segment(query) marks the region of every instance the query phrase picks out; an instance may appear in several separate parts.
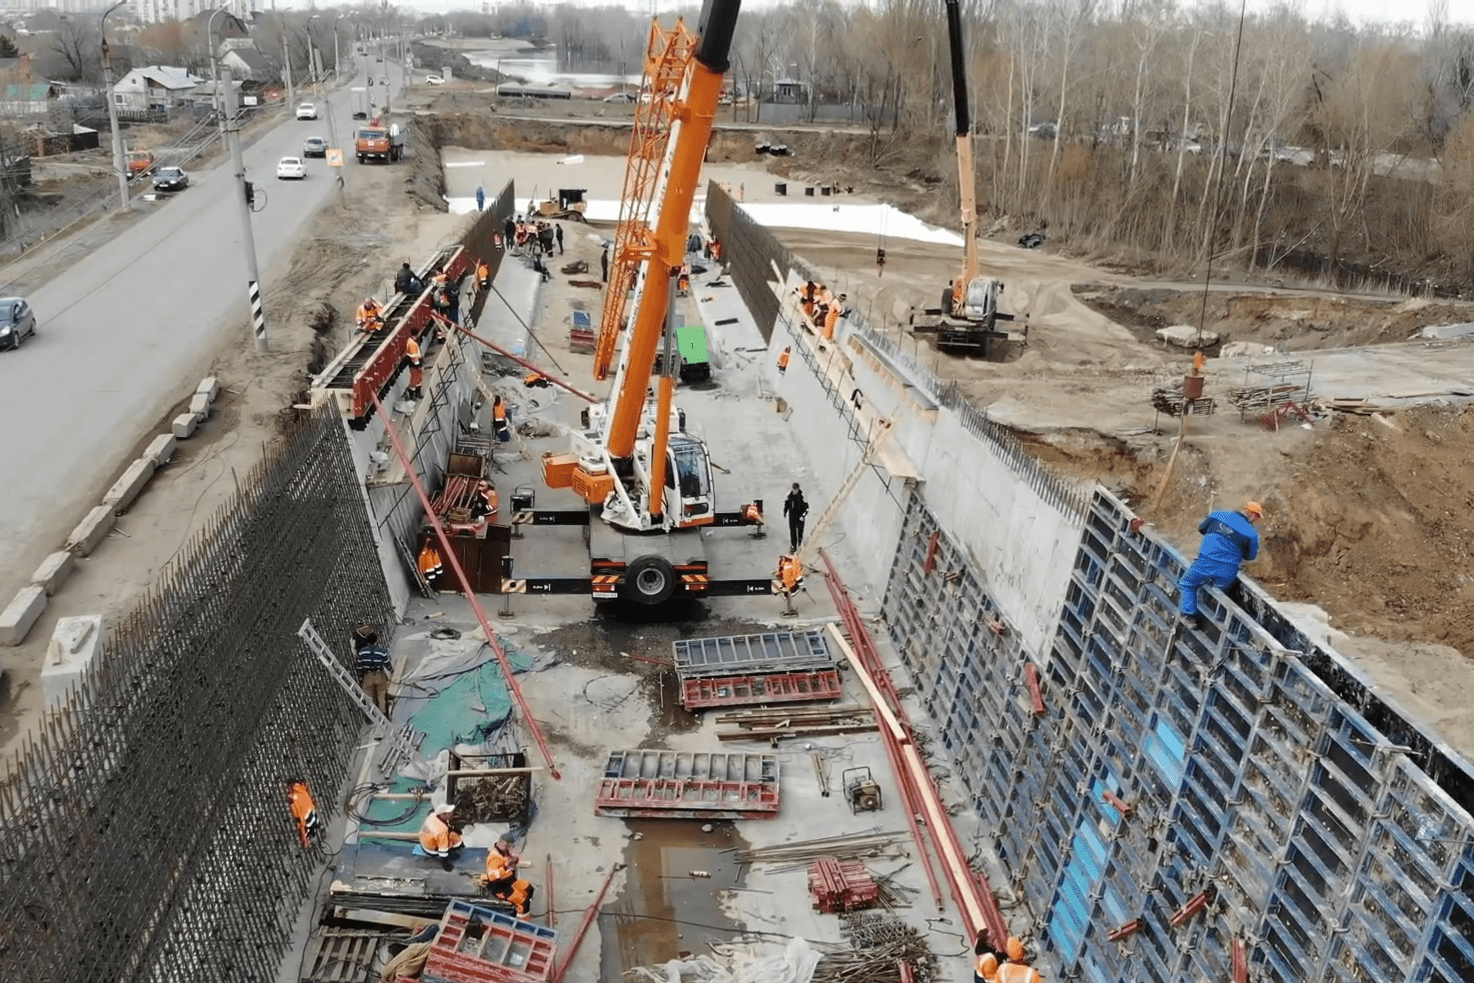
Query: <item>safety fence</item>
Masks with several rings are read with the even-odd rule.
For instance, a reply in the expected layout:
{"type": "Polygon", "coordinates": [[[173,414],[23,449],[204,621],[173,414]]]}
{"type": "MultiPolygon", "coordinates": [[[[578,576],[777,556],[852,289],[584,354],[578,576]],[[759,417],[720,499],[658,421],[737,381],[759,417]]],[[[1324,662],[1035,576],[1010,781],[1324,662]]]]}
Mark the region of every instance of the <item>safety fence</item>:
{"type": "Polygon", "coordinates": [[[1252,584],[1205,598],[1206,627],[1191,627],[1176,615],[1175,585],[1184,561],[1174,550],[1134,526],[1128,509],[1102,491],[1093,498],[1050,652],[1033,657],[1007,631],[986,579],[917,493],[911,499],[884,604],[886,622],[1008,874],[1011,890],[1030,914],[1051,978],[1152,983],[1244,979],[1282,983],[1401,980],[1440,983],[1474,979],[1474,820],[1470,765],[1429,735],[1425,727],[1372,694],[1335,654],[1301,636],[1252,584]]]}
{"type": "Polygon", "coordinates": [[[301,848],[286,797],[291,780],[307,781],[325,821],[331,817],[361,730],[361,714],[307,651],[295,633],[306,617],[327,631],[344,631],[364,620],[384,625],[390,604],[340,419],[330,410],[299,420],[243,482],[236,497],[180,549],[144,602],[109,635],[101,663],[45,720],[7,767],[0,789],[0,979],[15,981],[205,983],[274,980],[298,908],[307,893],[323,847],[301,848]]]}

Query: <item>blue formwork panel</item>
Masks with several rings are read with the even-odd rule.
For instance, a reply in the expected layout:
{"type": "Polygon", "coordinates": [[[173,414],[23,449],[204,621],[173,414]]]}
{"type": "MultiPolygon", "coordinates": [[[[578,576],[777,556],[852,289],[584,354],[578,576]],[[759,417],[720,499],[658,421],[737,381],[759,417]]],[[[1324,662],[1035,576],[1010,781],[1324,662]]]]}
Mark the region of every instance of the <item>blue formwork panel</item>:
{"type": "Polygon", "coordinates": [[[987,821],[1012,887],[1032,912],[1050,978],[1157,983],[1227,979],[1233,938],[1248,940],[1253,980],[1316,983],[1323,980],[1474,980],[1474,819],[1474,773],[1366,692],[1348,701],[1356,681],[1255,593],[1203,592],[1209,628],[1191,631],[1177,618],[1175,586],[1183,558],[1151,536],[1130,531],[1130,513],[1104,492],[1093,499],[1048,655],[1025,653],[1013,635],[999,637],[979,627],[983,617],[1007,620],[978,572],[913,492],[882,610],[979,813],[987,821]],[[1167,923],[1173,911],[1210,882],[1219,891],[1216,905],[1176,929],[1167,923]],[[939,592],[923,568],[933,532],[937,532],[936,566],[962,572],[961,590],[939,592]],[[1022,667],[1039,662],[1047,712],[1041,719],[1029,712],[1022,667]],[[1122,944],[1109,941],[1108,932],[1135,917],[1145,926],[1122,944]],[[1133,805],[1125,818],[1100,800],[1106,788],[1133,805]]]}

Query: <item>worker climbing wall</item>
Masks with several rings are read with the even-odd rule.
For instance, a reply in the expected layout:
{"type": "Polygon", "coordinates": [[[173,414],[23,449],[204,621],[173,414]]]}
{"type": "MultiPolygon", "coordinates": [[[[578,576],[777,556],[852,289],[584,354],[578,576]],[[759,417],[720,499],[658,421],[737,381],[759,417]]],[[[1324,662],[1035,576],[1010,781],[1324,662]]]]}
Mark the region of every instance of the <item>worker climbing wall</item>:
{"type": "Polygon", "coordinates": [[[1252,583],[1214,597],[1205,629],[1189,629],[1176,616],[1174,586],[1183,558],[1133,523],[1131,514],[1110,494],[1097,492],[1089,513],[1049,651],[1030,654],[1014,638],[985,578],[917,493],[910,503],[885,602],[886,621],[988,829],[1011,888],[1029,908],[1042,949],[1063,977],[1102,981],[1269,980],[1290,983],[1374,979],[1449,981],[1474,978],[1474,817],[1474,772],[1365,687],[1339,657],[1301,636],[1252,583]]]}
{"type": "Polygon", "coordinates": [[[109,637],[100,672],[70,696],[67,712],[51,715],[9,776],[0,799],[0,979],[77,983],[122,979],[178,983],[271,980],[324,845],[318,839],[303,847],[286,797],[291,782],[305,782],[315,798],[320,822],[329,820],[363,721],[358,709],[305,648],[295,632],[309,616],[343,650],[351,625],[387,622],[388,598],[340,420],[330,411],[297,421],[258,468],[242,478],[237,498],[179,552],[148,599],[109,637]]]}

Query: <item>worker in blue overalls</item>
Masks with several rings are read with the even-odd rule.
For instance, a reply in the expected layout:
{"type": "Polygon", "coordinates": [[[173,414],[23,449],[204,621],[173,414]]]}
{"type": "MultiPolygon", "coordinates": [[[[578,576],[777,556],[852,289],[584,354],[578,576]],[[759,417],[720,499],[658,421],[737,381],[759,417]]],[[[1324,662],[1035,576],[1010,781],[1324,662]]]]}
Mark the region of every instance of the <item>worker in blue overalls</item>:
{"type": "Polygon", "coordinates": [[[1203,537],[1198,557],[1178,582],[1181,614],[1200,629],[1205,625],[1198,609],[1198,590],[1204,583],[1224,590],[1235,580],[1242,562],[1254,560],[1258,555],[1260,540],[1254,525],[1263,518],[1263,508],[1257,501],[1247,501],[1241,509],[1234,511],[1215,511],[1209,514],[1198,528],[1203,537]]]}

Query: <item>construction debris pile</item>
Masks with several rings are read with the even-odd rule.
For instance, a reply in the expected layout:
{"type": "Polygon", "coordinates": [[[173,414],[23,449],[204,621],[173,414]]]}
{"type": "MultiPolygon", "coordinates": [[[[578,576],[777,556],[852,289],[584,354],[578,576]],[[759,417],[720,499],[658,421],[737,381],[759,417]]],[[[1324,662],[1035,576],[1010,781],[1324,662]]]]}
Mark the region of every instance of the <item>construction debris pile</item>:
{"type": "Polygon", "coordinates": [[[717,724],[734,724],[739,729],[718,731],[718,737],[723,740],[767,740],[771,742],[798,736],[823,736],[875,730],[877,726],[870,708],[855,704],[838,705],[793,706],[729,711],[716,717],[717,724]]]}
{"type": "Polygon", "coordinates": [[[898,853],[892,849],[910,838],[906,831],[889,832],[873,830],[864,833],[789,843],[776,846],[736,851],[738,863],[749,865],[760,863],[782,865],[776,869],[798,869],[824,858],[854,860],[898,853]]]}
{"type": "Polygon", "coordinates": [[[514,820],[527,814],[529,783],[523,774],[485,777],[469,781],[463,780],[457,783],[455,801],[456,815],[464,818],[466,825],[514,820]]]}

